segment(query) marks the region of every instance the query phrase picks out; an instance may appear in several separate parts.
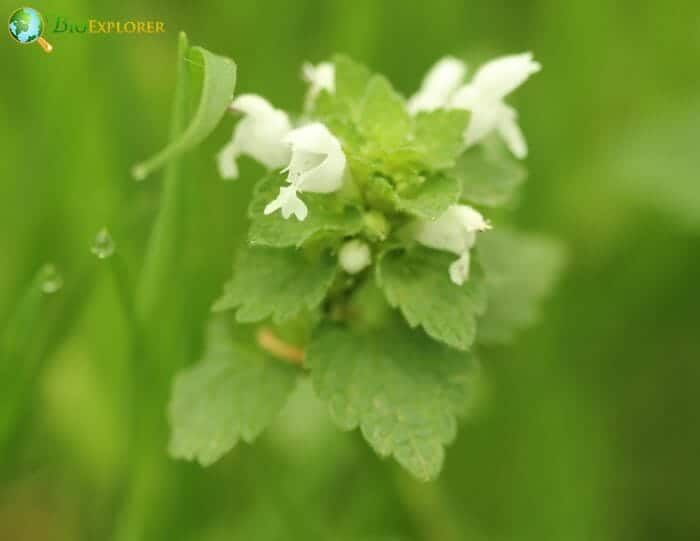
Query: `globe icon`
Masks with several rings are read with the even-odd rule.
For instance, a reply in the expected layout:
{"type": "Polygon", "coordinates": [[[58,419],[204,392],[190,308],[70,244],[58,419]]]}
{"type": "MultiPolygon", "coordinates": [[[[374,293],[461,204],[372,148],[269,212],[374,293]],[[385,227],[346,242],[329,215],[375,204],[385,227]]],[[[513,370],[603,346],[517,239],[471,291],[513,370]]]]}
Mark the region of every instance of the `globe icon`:
{"type": "Polygon", "coordinates": [[[10,17],[8,25],[11,37],[21,44],[26,44],[38,42],[46,52],[50,52],[53,48],[48,42],[41,37],[44,31],[44,20],[40,12],[30,7],[23,7],[14,11],[10,17]]]}

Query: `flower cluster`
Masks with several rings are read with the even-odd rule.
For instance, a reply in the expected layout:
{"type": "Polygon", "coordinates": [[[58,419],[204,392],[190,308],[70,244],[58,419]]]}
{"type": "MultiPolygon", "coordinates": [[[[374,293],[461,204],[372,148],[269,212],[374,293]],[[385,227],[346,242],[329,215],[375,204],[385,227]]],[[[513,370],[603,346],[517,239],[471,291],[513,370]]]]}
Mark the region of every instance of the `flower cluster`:
{"type": "Polygon", "coordinates": [[[242,155],[250,156],[271,171],[281,171],[286,177],[276,196],[266,203],[263,214],[268,217],[279,210],[283,219],[305,221],[314,210],[305,202],[304,193],[344,196],[346,202],[363,210],[366,224],[376,215],[394,235],[388,239],[386,232],[379,235],[372,229],[345,236],[338,251],[339,265],[348,274],[360,273],[370,265],[377,242],[405,242],[408,234],[411,241],[433,249],[450,252],[459,257],[449,267],[449,277],[457,286],[468,282],[470,274],[470,252],[476,241],[476,234],[491,228],[489,222],[460,195],[461,190],[451,180],[456,162],[466,150],[493,137],[500,138],[515,157],[521,159],[527,155],[527,145],[517,122],[517,112],[503,100],[541,67],[529,53],[499,57],[480,67],[467,82],[467,66],[459,59],[448,57],[441,59],[428,71],[418,91],[406,101],[380,76],[371,77],[358,67],[328,62],[303,66],[303,77],[309,85],[303,115],[294,123],[286,112],[276,108],[260,96],[249,94],[239,96],[231,103],[231,110],[242,115],[234,130],[232,139],[218,154],[219,172],[224,179],[236,179],[239,174],[237,160],[242,155]],[[447,138],[457,128],[456,137],[447,138]]]}

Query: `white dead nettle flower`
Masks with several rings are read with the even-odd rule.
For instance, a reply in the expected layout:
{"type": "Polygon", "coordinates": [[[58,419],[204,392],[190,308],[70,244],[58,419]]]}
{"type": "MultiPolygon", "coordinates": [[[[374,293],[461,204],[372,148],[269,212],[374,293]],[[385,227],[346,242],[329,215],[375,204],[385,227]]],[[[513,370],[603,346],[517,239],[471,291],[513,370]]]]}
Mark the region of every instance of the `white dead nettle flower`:
{"type": "Polygon", "coordinates": [[[449,266],[449,274],[452,282],[460,286],[469,279],[470,257],[470,251],[475,242],[477,233],[490,229],[490,225],[479,212],[467,205],[452,205],[440,216],[436,220],[419,222],[416,240],[420,243],[431,248],[452,252],[460,257],[449,266]]]}
{"type": "Polygon", "coordinates": [[[302,77],[309,85],[306,101],[307,105],[311,103],[318,95],[322,90],[326,90],[330,93],[334,93],[335,89],[335,67],[333,63],[327,62],[322,62],[315,66],[309,63],[305,63],[302,67],[302,77]]]}
{"type": "Polygon", "coordinates": [[[369,247],[365,242],[355,239],[347,242],[341,247],[339,254],[339,262],[342,269],[349,274],[356,274],[360,272],[370,265],[371,261],[371,252],[369,247]]]}
{"type": "Polygon", "coordinates": [[[283,218],[288,219],[293,213],[298,220],[303,221],[308,213],[307,207],[297,194],[303,192],[328,193],[336,191],[341,187],[346,164],[346,159],[339,142],[323,123],[316,122],[291,131],[284,140],[291,148],[291,159],[286,169],[288,173],[287,181],[290,185],[281,188],[278,197],[267,205],[263,211],[266,215],[281,209],[283,218]]]}
{"type": "Polygon", "coordinates": [[[235,127],[231,141],[219,152],[217,158],[220,175],[225,179],[236,179],[239,173],[236,161],[239,156],[243,154],[249,155],[270,169],[277,169],[288,163],[290,155],[289,146],[283,142],[284,137],[291,131],[292,127],[287,114],[283,111],[275,108],[266,100],[258,95],[250,94],[244,94],[233,100],[230,109],[244,113],[243,117],[235,127]]]}
{"type": "Polygon", "coordinates": [[[422,111],[430,111],[446,107],[454,93],[463,83],[467,70],[466,65],[459,59],[447,56],[441,59],[430,68],[423,80],[419,91],[408,100],[407,106],[410,113],[415,114],[422,111]]]}
{"type": "Polygon", "coordinates": [[[481,66],[470,83],[460,88],[451,98],[449,107],[468,109],[472,114],[469,125],[465,134],[465,141],[467,146],[473,145],[495,130],[500,134],[513,154],[520,159],[527,155],[527,145],[517,122],[517,112],[502,101],[505,97],[527,80],[531,74],[538,72],[541,68],[540,64],[534,61],[532,53],[523,54],[504,56],[491,61],[481,66]]]}

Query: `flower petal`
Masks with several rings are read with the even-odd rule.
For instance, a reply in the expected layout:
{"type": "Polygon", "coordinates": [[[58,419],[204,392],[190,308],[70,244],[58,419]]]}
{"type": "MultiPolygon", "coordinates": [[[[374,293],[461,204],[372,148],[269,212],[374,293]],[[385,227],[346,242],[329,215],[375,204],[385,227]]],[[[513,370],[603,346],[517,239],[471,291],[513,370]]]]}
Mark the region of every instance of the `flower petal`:
{"type": "Polygon", "coordinates": [[[526,157],[528,152],[528,148],[523,134],[517,122],[517,114],[515,110],[506,106],[510,114],[500,116],[497,128],[498,132],[505,142],[509,149],[517,158],[522,159],[526,157]]]}
{"type": "Polygon", "coordinates": [[[445,57],[437,62],[428,72],[423,80],[419,91],[408,100],[407,107],[412,114],[422,111],[430,111],[447,106],[452,95],[462,83],[467,71],[466,65],[459,59],[452,57],[445,57]]]}
{"type": "Polygon", "coordinates": [[[463,285],[468,280],[470,271],[470,252],[466,251],[456,260],[449,266],[449,275],[452,282],[459,286],[463,285]]]}
{"type": "Polygon", "coordinates": [[[309,85],[307,96],[307,105],[315,99],[322,90],[326,90],[332,94],[335,90],[335,67],[333,63],[327,62],[322,62],[315,66],[307,62],[302,65],[302,77],[309,85]]]}
{"type": "Polygon", "coordinates": [[[233,142],[230,142],[223,147],[217,155],[217,163],[220,176],[224,179],[230,180],[238,178],[239,173],[236,161],[239,153],[237,147],[233,142]]]}
{"type": "Polygon", "coordinates": [[[288,182],[296,186],[299,191],[322,193],[330,193],[338,190],[342,184],[346,163],[346,159],[339,141],[330,132],[324,124],[316,122],[290,132],[285,140],[292,146],[292,157],[288,167],[289,173],[288,182]]]}
{"type": "Polygon", "coordinates": [[[541,65],[533,59],[532,53],[527,53],[504,56],[493,60],[483,65],[475,74],[472,84],[478,87],[481,93],[491,99],[501,99],[527,80],[531,74],[540,71],[541,65]]]}
{"type": "Polygon", "coordinates": [[[219,155],[219,170],[224,178],[236,178],[239,174],[234,160],[242,154],[249,155],[270,169],[280,168],[288,162],[290,155],[289,146],[284,143],[284,138],[291,130],[291,123],[285,112],[275,108],[262,97],[252,94],[245,94],[236,98],[232,103],[231,108],[244,114],[243,118],[239,121],[234,130],[231,143],[224,148],[219,155]]]}
{"type": "Polygon", "coordinates": [[[435,220],[423,220],[418,222],[415,238],[419,243],[432,248],[462,255],[474,245],[477,233],[491,228],[489,224],[478,211],[466,205],[452,205],[440,216],[435,220]]]}
{"type": "Polygon", "coordinates": [[[504,114],[503,109],[504,105],[500,102],[487,102],[483,103],[478,103],[475,107],[471,109],[472,114],[469,121],[469,124],[465,133],[465,145],[469,147],[479,142],[493,131],[498,126],[502,116],[504,114]]]}

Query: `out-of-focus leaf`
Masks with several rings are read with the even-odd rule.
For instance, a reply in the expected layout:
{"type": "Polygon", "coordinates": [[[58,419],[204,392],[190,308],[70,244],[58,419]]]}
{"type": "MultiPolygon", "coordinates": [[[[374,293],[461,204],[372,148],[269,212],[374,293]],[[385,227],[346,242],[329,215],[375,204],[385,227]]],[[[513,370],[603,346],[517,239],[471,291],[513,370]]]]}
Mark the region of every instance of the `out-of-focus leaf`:
{"type": "Polygon", "coordinates": [[[175,457],[190,460],[196,459],[204,466],[212,464],[237,444],[241,439],[249,444],[269,425],[282,407],[293,387],[297,372],[293,367],[265,353],[255,342],[251,329],[227,324],[225,318],[218,317],[211,320],[204,359],[194,366],[179,373],[174,384],[169,410],[169,418],[172,429],[169,452],[175,457]]]}
{"type": "Polygon", "coordinates": [[[623,191],[625,197],[637,201],[666,215],[671,222],[696,230],[700,228],[700,154],[697,149],[700,138],[700,103],[692,106],[657,112],[651,117],[644,118],[615,139],[610,146],[611,152],[607,158],[614,179],[618,180],[617,190],[623,191]]]}
{"type": "MultiPolygon", "coordinates": [[[[228,58],[214,54],[201,47],[189,47],[186,52],[186,60],[194,71],[201,72],[202,82],[202,88],[198,107],[187,128],[163,150],[147,160],[135,166],[133,170],[134,177],[141,180],[170,161],[197,146],[214,130],[226,112],[233,98],[236,80],[236,65],[234,61],[228,58]]],[[[187,41],[183,33],[180,39],[187,41]]]]}
{"type": "Polygon", "coordinates": [[[485,344],[498,344],[510,341],[517,332],[535,323],[539,317],[542,302],[554,287],[561,273],[565,259],[563,246],[558,242],[550,238],[536,235],[511,232],[498,229],[484,233],[479,236],[477,247],[486,278],[486,285],[488,293],[488,306],[485,314],[479,321],[478,342],[485,344]]]}
{"type": "Polygon", "coordinates": [[[497,206],[509,203],[512,199],[518,188],[525,180],[527,176],[527,172],[524,166],[514,158],[500,141],[494,138],[489,138],[480,145],[467,150],[457,161],[456,165],[449,173],[456,176],[462,182],[462,199],[469,203],[487,206],[497,206]]]}

